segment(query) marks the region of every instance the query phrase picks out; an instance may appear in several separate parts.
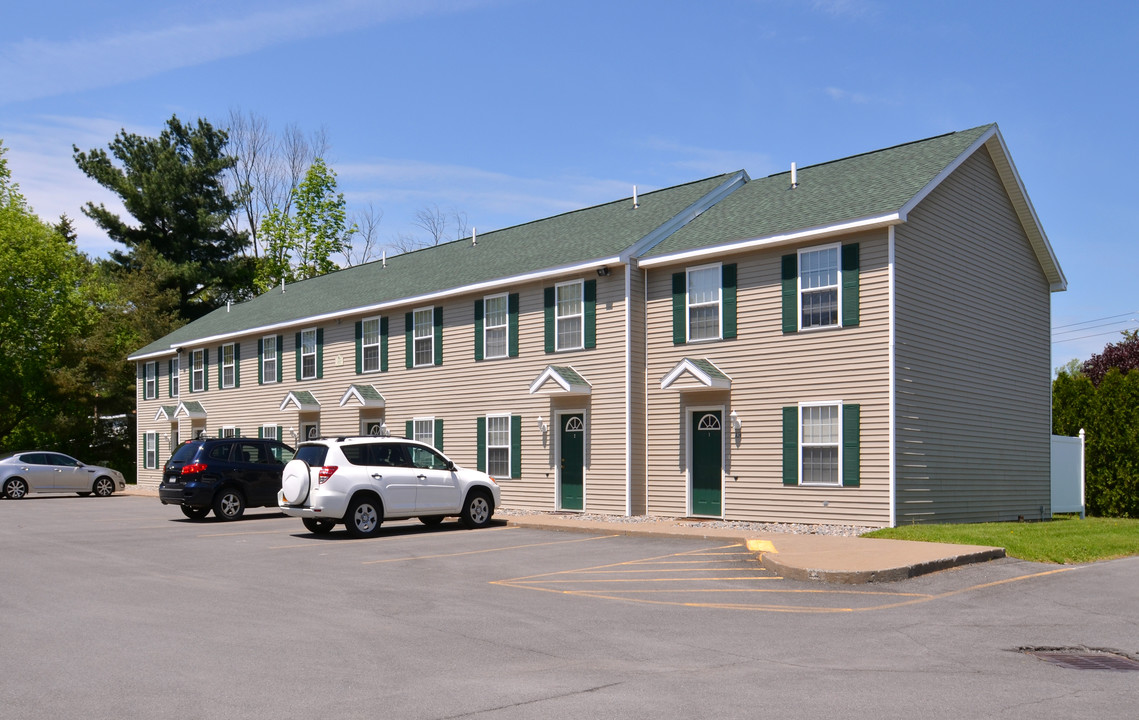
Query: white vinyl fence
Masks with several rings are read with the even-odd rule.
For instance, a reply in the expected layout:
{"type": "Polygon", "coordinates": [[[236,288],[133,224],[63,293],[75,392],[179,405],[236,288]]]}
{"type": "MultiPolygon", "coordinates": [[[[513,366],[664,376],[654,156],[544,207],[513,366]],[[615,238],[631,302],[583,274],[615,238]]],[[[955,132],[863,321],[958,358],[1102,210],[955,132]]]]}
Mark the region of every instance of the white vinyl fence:
{"type": "Polygon", "coordinates": [[[1079,437],[1051,436],[1051,513],[1079,513],[1082,519],[1085,515],[1084,429],[1080,429],[1079,437]]]}

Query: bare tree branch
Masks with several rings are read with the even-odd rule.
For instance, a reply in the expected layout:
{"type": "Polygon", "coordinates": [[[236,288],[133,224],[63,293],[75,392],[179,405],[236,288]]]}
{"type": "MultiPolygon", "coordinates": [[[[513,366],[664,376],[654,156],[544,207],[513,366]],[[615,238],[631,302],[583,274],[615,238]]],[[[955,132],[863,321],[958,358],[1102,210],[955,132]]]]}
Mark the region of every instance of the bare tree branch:
{"type": "Polygon", "coordinates": [[[375,259],[379,240],[379,228],[383,215],[383,210],[375,208],[370,201],[366,208],[353,214],[351,221],[355,227],[355,231],[350,238],[349,243],[342,254],[344,258],[346,267],[356,265],[363,264],[375,259]]]}

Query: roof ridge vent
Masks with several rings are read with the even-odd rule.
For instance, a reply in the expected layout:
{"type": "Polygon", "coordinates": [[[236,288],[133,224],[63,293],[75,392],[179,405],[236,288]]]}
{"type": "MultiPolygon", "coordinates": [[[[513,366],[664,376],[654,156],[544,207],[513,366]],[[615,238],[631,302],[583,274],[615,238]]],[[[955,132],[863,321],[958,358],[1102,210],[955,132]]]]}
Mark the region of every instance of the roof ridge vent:
{"type": "Polygon", "coordinates": [[[472,243],[472,247],[477,246],[477,228],[472,226],[472,237],[471,235],[472,243]]]}
{"type": "Polygon", "coordinates": [[[637,186],[633,185],[633,209],[639,209],[637,186]]]}

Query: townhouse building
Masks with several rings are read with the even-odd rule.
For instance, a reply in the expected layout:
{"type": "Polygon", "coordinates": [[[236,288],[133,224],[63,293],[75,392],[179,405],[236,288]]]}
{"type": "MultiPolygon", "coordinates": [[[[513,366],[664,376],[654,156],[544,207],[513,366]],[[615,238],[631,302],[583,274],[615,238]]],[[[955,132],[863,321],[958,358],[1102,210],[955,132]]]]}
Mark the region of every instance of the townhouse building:
{"type": "Polygon", "coordinates": [[[461,464],[481,468],[500,481],[505,506],[531,509],[882,526],[913,522],[963,522],[1050,516],[1050,293],[1065,289],[1066,281],[995,124],[755,179],[740,170],[283,285],[248,302],[220,309],[133,353],[138,370],[139,483],[156,485],[173,446],[193,436],[266,435],[294,444],[310,437],[392,432],[432,443],[461,464]]]}

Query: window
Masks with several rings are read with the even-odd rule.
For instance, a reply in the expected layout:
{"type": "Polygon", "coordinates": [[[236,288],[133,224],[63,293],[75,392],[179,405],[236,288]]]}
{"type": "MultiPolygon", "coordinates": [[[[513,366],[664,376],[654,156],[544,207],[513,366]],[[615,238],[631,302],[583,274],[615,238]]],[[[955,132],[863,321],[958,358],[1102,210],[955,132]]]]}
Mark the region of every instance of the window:
{"type": "Polygon", "coordinates": [[[555,289],[556,296],[555,305],[556,328],[555,333],[557,350],[579,349],[583,347],[582,339],[583,319],[583,281],[576,281],[569,283],[557,285],[555,289]]]}
{"type": "Polygon", "coordinates": [[[372,318],[361,321],[361,343],[360,347],[361,357],[361,372],[375,372],[381,370],[381,361],[380,341],[381,335],[380,318],[372,318]]]}
{"type": "Polygon", "coordinates": [[[261,428],[260,437],[265,439],[278,440],[280,439],[277,425],[263,425],[261,428]]]}
{"type": "Polygon", "coordinates": [[[433,345],[434,335],[434,316],[433,307],[414,311],[413,326],[414,360],[414,367],[434,365],[434,349],[433,345]]]}
{"type": "Polygon", "coordinates": [[[317,330],[316,329],[305,330],[300,333],[300,379],[304,380],[317,378],[317,330]]]}
{"type": "Polygon", "coordinates": [[[194,350],[191,355],[191,392],[200,392],[205,390],[206,384],[206,350],[202,349],[198,350],[194,350]]]}
{"type": "Polygon", "coordinates": [[[508,321],[509,317],[508,304],[508,294],[503,294],[484,298],[484,339],[485,359],[508,357],[508,321]]]}
{"type": "Polygon", "coordinates": [[[223,426],[219,431],[219,438],[235,438],[239,436],[239,430],[234,426],[223,426]]]}
{"type": "Polygon", "coordinates": [[[497,478],[507,478],[511,476],[511,416],[486,416],[486,473],[497,478]]]}
{"type": "Polygon", "coordinates": [[[839,322],[839,258],[840,246],[836,245],[818,249],[799,251],[799,260],[800,329],[837,326],[839,322]]]}
{"type": "Polygon", "coordinates": [[[434,418],[417,418],[413,420],[413,428],[412,439],[435,447],[435,422],[434,418]]]}
{"type": "Polygon", "coordinates": [[[180,357],[174,357],[169,361],[168,372],[169,395],[173,398],[179,397],[180,393],[180,357]]]}
{"type": "Polygon", "coordinates": [[[408,444],[405,448],[408,466],[420,469],[443,470],[450,470],[450,464],[441,456],[432,450],[408,444]]]}
{"type": "Polygon", "coordinates": [[[801,482],[805,485],[839,485],[840,431],[840,408],[836,405],[806,405],[801,408],[801,461],[802,465],[801,482]]]}
{"type": "Polygon", "coordinates": [[[273,383],[277,382],[279,376],[278,372],[279,352],[277,336],[268,336],[261,339],[261,383],[273,383]]]}
{"type": "Polygon", "coordinates": [[[237,368],[236,370],[237,352],[235,344],[230,343],[222,346],[219,353],[219,361],[221,365],[219,382],[221,388],[232,388],[236,386],[237,368]]]}
{"type": "Polygon", "coordinates": [[[158,446],[158,433],[154,432],[148,432],[144,434],[144,469],[156,469],[158,466],[157,452],[158,446]]]}
{"type": "Polygon", "coordinates": [[[689,269],[687,273],[688,331],[688,341],[694,341],[720,338],[720,319],[721,265],[715,265],[689,269]]]}
{"type": "Polygon", "coordinates": [[[146,362],[144,370],[144,399],[153,399],[157,397],[157,362],[146,362]]]}

